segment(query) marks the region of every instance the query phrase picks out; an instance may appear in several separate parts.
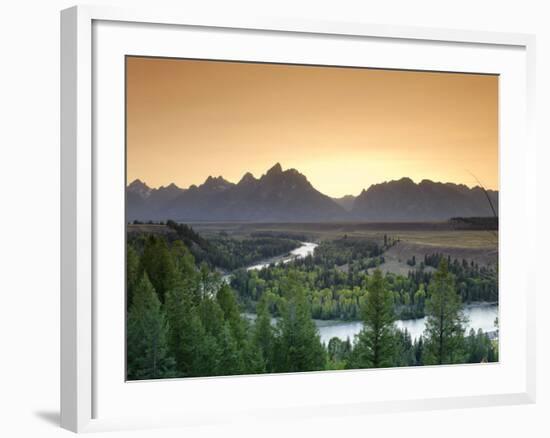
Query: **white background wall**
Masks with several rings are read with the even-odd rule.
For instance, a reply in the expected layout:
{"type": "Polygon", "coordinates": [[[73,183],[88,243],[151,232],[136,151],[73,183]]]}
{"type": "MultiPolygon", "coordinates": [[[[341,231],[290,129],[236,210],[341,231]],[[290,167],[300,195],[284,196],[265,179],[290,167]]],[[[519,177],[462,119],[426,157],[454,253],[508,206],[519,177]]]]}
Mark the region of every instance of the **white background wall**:
{"type": "MultiPolygon", "coordinates": [[[[0,12],[0,121],[0,277],[0,437],[44,437],[70,435],[57,427],[59,396],[59,43],[59,10],[74,5],[70,0],[28,0],[1,4],[0,12]]],[[[200,1],[200,8],[206,10],[241,10],[260,15],[292,16],[385,24],[398,24],[533,33],[537,35],[537,131],[539,147],[538,171],[539,185],[539,254],[525,254],[536,262],[541,278],[547,271],[548,262],[544,250],[550,242],[545,234],[548,214],[548,188],[549,140],[550,16],[546,1],[464,0],[459,1],[437,0],[335,1],[283,0],[271,1],[200,1]]],[[[254,424],[212,428],[134,432],[135,436],[271,436],[390,436],[455,437],[550,436],[549,329],[547,314],[550,303],[547,282],[539,279],[538,302],[538,400],[537,405],[355,417],[338,419],[328,418],[258,426],[254,424]]],[[[154,1],[158,7],[184,7],[195,2],[181,1],[154,1]]],[[[148,4],[152,1],[96,1],[95,3],[131,5],[148,4]]],[[[133,436],[128,431],[106,436],[133,436]]]]}

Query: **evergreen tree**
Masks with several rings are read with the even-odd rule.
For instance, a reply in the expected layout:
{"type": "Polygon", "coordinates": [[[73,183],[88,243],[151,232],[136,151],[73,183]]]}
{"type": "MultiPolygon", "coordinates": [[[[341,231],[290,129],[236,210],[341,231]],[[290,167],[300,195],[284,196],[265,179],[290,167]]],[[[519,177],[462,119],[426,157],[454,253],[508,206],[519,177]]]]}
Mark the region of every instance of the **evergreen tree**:
{"type": "Polygon", "coordinates": [[[498,360],[497,353],[492,342],[487,335],[480,329],[476,332],[471,328],[469,334],[465,341],[466,345],[467,359],[465,360],[469,363],[494,362],[498,360]]]}
{"type": "Polygon", "coordinates": [[[265,297],[258,303],[257,310],[257,316],[254,328],[254,343],[259,349],[264,367],[266,372],[272,372],[274,367],[273,368],[275,337],[274,330],[271,324],[271,315],[268,308],[267,300],[265,297]]]}
{"type": "Polygon", "coordinates": [[[395,358],[395,332],[393,306],[393,300],[391,292],[386,286],[385,280],[380,270],[376,269],[368,286],[368,292],[366,304],[363,309],[363,317],[364,327],[356,337],[356,343],[354,351],[354,366],[360,368],[375,368],[392,366],[395,358]]]}
{"type": "Polygon", "coordinates": [[[191,368],[191,354],[192,349],[188,343],[186,337],[189,333],[189,327],[191,315],[191,308],[192,302],[187,290],[180,284],[175,287],[167,293],[166,298],[165,306],[169,327],[168,342],[175,359],[178,375],[182,377],[188,374],[191,368]]]}
{"type": "Polygon", "coordinates": [[[195,261],[194,257],[189,250],[181,240],[177,240],[172,244],[171,252],[176,270],[181,274],[183,278],[195,279],[197,273],[195,265],[195,261]]]}
{"type": "Polygon", "coordinates": [[[416,339],[415,340],[413,345],[414,355],[414,365],[417,366],[423,365],[423,347],[424,347],[422,335],[416,339]]]}
{"type": "Polygon", "coordinates": [[[245,370],[245,365],[243,361],[243,358],[236,341],[233,337],[230,324],[227,321],[223,326],[220,335],[219,348],[220,346],[220,358],[218,372],[219,375],[227,375],[242,374],[245,370]]]}
{"type": "Polygon", "coordinates": [[[400,367],[408,366],[412,366],[416,365],[415,348],[408,330],[404,329],[405,330],[395,330],[395,352],[394,350],[395,357],[393,362],[393,366],[400,367]]]}
{"type": "Polygon", "coordinates": [[[229,285],[224,283],[217,292],[216,296],[216,300],[223,313],[225,321],[229,322],[233,335],[239,346],[241,349],[246,341],[247,335],[246,331],[247,327],[246,321],[241,317],[239,308],[235,294],[229,285]]]}
{"type": "Polygon", "coordinates": [[[193,302],[193,294],[190,288],[185,283],[181,282],[167,293],[165,306],[169,325],[169,335],[168,337],[170,349],[174,356],[176,363],[176,367],[179,377],[183,377],[193,375],[198,375],[197,367],[198,362],[197,355],[203,355],[204,343],[207,334],[197,313],[195,304],[193,302]]]}
{"type": "Polygon", "coordinates": [[[129,380],[140,379],[153,379],[174,376],[174,359],[169,356],[167,339],[168,331],[168,324],[157,295],[146,273],[136,285],[132,304],[127,319],[127,376],[129,380]]]}
{"type": "Polygon", "coordinates": [[[242,373],[257,373],[264,371],[264,362],[262,358],[262,353],[259,347],[254,341],[253,332],[248,321],[241,314],[234,291],[225,282],[220,288],[216,296],[216,300],[223,312],[224,318],[231,330],[231,334],[236,343],[242,362],[242,373]]]}
{"type": "Polygon", "coordinates": [[[423,312],[425,304],[426,293],[424,287],[424,283],[420,283],[418,290],[415,292],[414,297],[414,301],[416,308],[419,313],[423,312]]]}
{"type": "Polygon", "coordinates": [[[350,356],[352,350],[352,346],[349,337],[346,341],[342,341],[339,337],[334,337],[329,340],[327,347],[328,359],[328,369],[344,369],[347,367],[350,356]]]}
{"type": "Polygon", "coordinates": [[[145,244],[141,261],[141,270],[146,272],[161,302],[164,303],[166,292],[172,288],[179,279],[172,255],[165,240],[161,237],[154,235],[149,235],[145,244]]]}
{"type": "Polygon", "coordinates": [[[223,312],[225,319],[231,321],[235,321],[239,319],[240,315],[238,304],[234,292],[229,285],[223,284],[219,289],[216,295],[216,299],[219,305],[223,312]]]}
{"type": "Polygon", "coordinates": [[[205,297],[198,306],[197,311],[203,326],[207,333],[215,337],[221,336],[224,324],[224,313],[216,300],[210,297],[205,297]]]}
{"type": "Polygon", "coordinates": [[[139,256],[133,246],[127,244],[126,261],[126,303],[127,309],[130,309],[132,303],[134,291],[136,285],[139,279],[139,265],[140,261],[139,256]]]}
{"type": "Polygon", "coordinates": [[[264,359],[261,352],[259,347],[254,341],[253,332],[248,327],[246,332],[250,334],[244,347],[242,357],[243,355],[244,367],[244,373],[251,374],[263,373],[266,372],[265,364],[264,359]]]}
{"type": "MultiPolygon", "coordinates": [[[[203,324],[198,308],[193,301],[193,293],[187,288],[180,284],[166,294],[166,310],[169,323],[169,345],[175,359],[178,377],[207,376],[218,374],[221,353],[217,338],[221,335],[221,328],[217,330],[217,326],[223,327],[223,320],[214,322],[215,318],[207,321],[208,328],[203,324]]],[[[211,308],[208,304],[203,309],[211,308]]],[[[198,303],[201,308],[202,303],[198,303]]]]}
{"type": "Polygon", "coordinates": [[[311,316],[310,309],[306,296],[306,292],[295,273],[291,273],[283,286],[286,299],[282,306],[282,317],[279,321],[278,326],[279,335],[275,348],[276,356],[275,371],[280,372],[291,372],[321,370],[325,368],[326,360],[326,354],[316,326],[311,316]]]}
{"type": "Polygon", "coordinates": [[[171,258],[174,269],[173,280],[168,286],[172,286],[182,281],[189,289],[194,304],[198,305],[202,296],[201,289],[200,275],[195,264],[195,259],[185,244],[181,240],[176,240],[170,249],[171,258]]]}
{"type": "Polygon", "coordinates": [[[464,361],[464,325],[466,321],[462,314],[462,303],[460,297],[455,288],[454,276],[448,271],[448,260],[442,257],[438,270],[434,275],[428,287],[428,298],[425,305],[427,316],[426,328],[424,334],[425,341],[424,348],[424,364],[443,364],[460,363],[464,361]]]}
{"type": "Polygon", "coordinates": [[[220,363],[222,359],[221,354],[221,348],[219,344],[219,340],[213,336],[205,332],[197,315],[193,315],[191,324],[192,330],[191,335],[197,342],[193,343],[192,358],[190,376],[210,376],[223,375],[223,371],[220,372],[220,363]]]}

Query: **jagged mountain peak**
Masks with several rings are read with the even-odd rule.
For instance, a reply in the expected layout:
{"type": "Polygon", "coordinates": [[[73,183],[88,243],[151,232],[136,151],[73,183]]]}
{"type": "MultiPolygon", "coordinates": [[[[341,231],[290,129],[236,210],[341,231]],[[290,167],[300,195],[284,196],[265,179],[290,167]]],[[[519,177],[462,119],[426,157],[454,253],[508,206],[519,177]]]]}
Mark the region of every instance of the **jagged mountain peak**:
{"type": "Polygon", "coordinates": [[[238,184],[240,185],[247,184],[258,181],[253,175],[251,172],[246,172],[241,179],[238,184]]]}
{"type": "Polygon", "coordinates": [[[181,190],[183,190],[173,182],[166,186],[163,185],[158,188],[158,190],[172,191],[181,190]]]}
{"type": "Polygon", "coordinates": [[[208,176],[204,183],[198,188],[203,190],[220,191],[224,191],[234,185],[234,184],[226,180],[221,176],[216,177],[208,176]]]}
{"type": "Polygon", "coordinates": [[[203,185],[206,184],[226,183],[230,183],[228,181],[224,179],[222,175],[215,177],[209,175],[206,179],[203,185]]]}
{"type": "Polygon", "coordinates": [[[148,204],[128,206],[128,215],[129,219],[163,219],[170,218],[174,220],[249,221],[269,222],[274,221],[316,221],[341,220],[346,218],[347,212],[330,198],[318,191],[308,182],[307,178],[295,169],[283,170],[281,164],[277,163],[258,179],[249,172],[245,173],[238,184],[230,183],[221,176],[210,176],[199,186],[191,186],[176,197],[165,202],[155,203],[156,195],[148,204]]]}
{"type": "Polygon", "coordinates": [[[408,177],[403,177],[397,180],[392,180],[388,182],[388,184],[397,185],[401,184],[402,185],[416,185],[412,179],[408,177]]]}
{"type": "Polygon", "coordinates": [[[267,171],[266,175],[272,175],[279,174],[283,173],[283,170],[281,164],[278,162],[267,171]]]}
{"type": "Polygon", "coordinates": [[[306,177],[296,169],[283,170],[278,162],[259,178],[255,178],[250,172],[246,172],[237,184],[227,181],[221,176],[209,176],[200,186],[192,185],[187,189],[180,189],[174,184],[154,190],[138,179],[127,186],[128,218],[143,220],[165,220],[169,218],[176,220],[247,221],[270,222],[314,222],[350,220],[390,222],[401,221],[433,221],[446,220],[453,217],[493,216],[492,210],[486,196],[491,197],[491,201],[498,212],[498,191],[487,190],[487,194],[479,187],[470,188],[464,185],[445,182],[435,182],[426,178],[417,184],[407,177],[372,185],[355,197],[350,195],[333,199],[316,190],[306,177]]]}
{"type": "Polygon", "coordinates": [[[128,186],[128,188],[132,189],[133,188],[145,188],[149,189],[149,188],[146,183],[142,181],[138,178],[137,178],[131,182],[128,186]]]}
{"type": "Polygon", "coordinates": [[[139,179],[136,179],[130,183],[127,187],[128,192],[136,195],[144,199],[148,197],[151,193],[152,189],[145,183],[139,179]]]}
{"type": "MultiPolygon", "coordinates": [[[[397,180],[371,185],[367,191],[363,190],[355,200],[352,212],[354,218],[371,221],[391,222],[400,221],[443,221],[455,217],[492,216],[492,208],[483,191],[460,184],[435,182],[426,178],[417,184],[407,177],[397,180]]],[[[498,206],[498,192],[489,192],[493,204],[498,206]]]]}

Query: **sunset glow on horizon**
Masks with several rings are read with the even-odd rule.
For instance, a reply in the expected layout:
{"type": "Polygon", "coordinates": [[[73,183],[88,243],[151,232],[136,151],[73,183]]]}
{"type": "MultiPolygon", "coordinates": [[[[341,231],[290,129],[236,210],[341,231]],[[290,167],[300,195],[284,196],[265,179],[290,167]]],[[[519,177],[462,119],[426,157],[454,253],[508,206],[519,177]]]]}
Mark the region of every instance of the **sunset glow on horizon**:
{"type": "Polygon", "coordinates": [[[486,188],[498,190],[498,76],[485,75],[266,64],[130,57],[126,59],[127,84],[127,183],[139,178],[153,188],[172,183],[183,188],[202,183],[209,176],[220,176],[237,183],[247,171],[258,178],[279,161],[284,169],[294,168],[304,174],[316,189],[329,196],[357,195],[372,184],[408,177],[417,182],[426,179],[464,184],[471,187],[478,184],[476,177],[486,188]]]}

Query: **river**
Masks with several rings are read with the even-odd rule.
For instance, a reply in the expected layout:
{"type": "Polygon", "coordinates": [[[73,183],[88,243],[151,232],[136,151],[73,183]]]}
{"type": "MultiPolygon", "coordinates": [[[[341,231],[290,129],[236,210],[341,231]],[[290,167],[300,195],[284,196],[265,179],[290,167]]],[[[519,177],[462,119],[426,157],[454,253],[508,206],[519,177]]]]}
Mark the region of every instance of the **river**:
{"type": "MultiPolygon", "coordinates": [[[[466,335],[472,327],[476,331],[480,329],[485,332],[494,332],[496,329],[494,324],[495,320],[498,315],[498,305],[494,304],[476,304],[474,305],[466,305],[463,310],[464,314],[468,319],[466,335]]],[[[363,326],[362,322],[358,321],[322,320],[315,320],[322,341],[326,343],[333,337],[337,337],[343,340],[349,337],[352,342],[354,336],[359,333],[363,326]]],[[[396,326],[400,329],[407,329],[413,340],[419,337],[424,332],[426,320],[426,317],[422,318],[396,321],[396,326]]]]}
{"type": "Polygon", "coordinates": [[[250,270],[260,270],[272,264],[276,264],[281,263],[286,264],[293,260],[307,257],[309,255],[313,254],[314,251],[318,244],[311,242],[301,242],[301,246],[291,251],[288,255],[276,257],[272,258],[250,266],[245,269],[250,270]]]}
{"type": "MultiPolygon", "coordinates": [[[[466,305],[463,309],[464,316],[468,318],[466,333],[472,328],[476,331],[480,329],[485,332],[494,332],[496,329],[494,325],[495,320],[498,315],[498,304],[478,304],[466,305]]],[[[345,341],[348,337],[353,341],[354,336],[359,333],[363,326],[362,322],[358,321],[324,320],[314,320],[318,328],[322,342],[327,343],[331,338],[337,337],[345,341]]],[[[295,259],[304,258],[313,253],[318,244],[310,242],[301,242],[303,245],[295,249],[285,256],[280,256],[249,266],[246,270],[259,270],[274,263],[287,263],[295,259]]],[[[421,336],[425,329],[426,317],[422,318],[405,320],[396,320],[396,326],[400,329],[407,329],[413,340],[421,336]]],[[[248,318],[254,319],[256,315],[246,314],[248,318]]]]}

